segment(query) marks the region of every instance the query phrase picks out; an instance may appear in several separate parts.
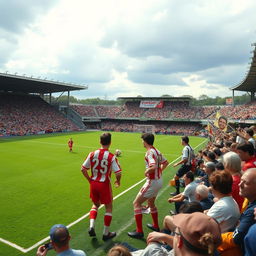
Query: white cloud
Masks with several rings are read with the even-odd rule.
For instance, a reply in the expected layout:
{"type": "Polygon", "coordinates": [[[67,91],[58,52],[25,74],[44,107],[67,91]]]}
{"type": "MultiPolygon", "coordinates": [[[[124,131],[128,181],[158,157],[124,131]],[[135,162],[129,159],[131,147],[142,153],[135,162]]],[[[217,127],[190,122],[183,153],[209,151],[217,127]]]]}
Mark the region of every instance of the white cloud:
{"type": "Polygon", "coordinates": [[[47,77],[62,81],[89,84],[89,90],[85,92],[77,92],[73,94],[82,97],[103,97],[107,94],[110,99],[119,96],[159,96],[166,94],[177,96],[189,94],[195,97],[205,93],[210,96],[225,95],[230,95],[229,87],[239,83],[241,78],[243,78],[252,48],[250,44],[255,41],[256,3],[252,0],[240,0],[212,1],[196,0],[192,1],[168,0],[124,0],[120,1],[114,0],[105,1],[99,0],[92,1],[86,0],[63,0],[51,5],[48,1],[48,7],[42,10],[42,7],[31,8],[33,11],[23,11],[19,18],[15,19],[15,14],[18,10],[13,14],[14,19],[10,19],[0,31],[1,38],[0,47],[6,50],[0,54],[0,70],[15,73],[47,77]]]}

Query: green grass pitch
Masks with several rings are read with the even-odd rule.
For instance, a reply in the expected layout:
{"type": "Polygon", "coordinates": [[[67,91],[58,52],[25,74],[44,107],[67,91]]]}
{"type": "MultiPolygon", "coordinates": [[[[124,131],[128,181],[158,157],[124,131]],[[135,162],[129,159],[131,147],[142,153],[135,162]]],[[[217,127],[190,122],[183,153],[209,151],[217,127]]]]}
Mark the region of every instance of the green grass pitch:
{"type": "MultiPolygon", "coordinates": [[[[81,165],[89,152],[99,148],[99,136],[102,132],[86,132],[80,133],[7,138],[0,138],[0,181],[1,191],[0,202],[1,206],[0,217],[0,238],[7,240],[24,248],[28,248],[48,236],[49,229],[53,224],[60,223],[68,225],[87,213],[91,206],[88,183],[80,171],[81,165]],[[73,154],[68,151],[67,142],[70,137],[74,139],[73,154]]],[[[145,247],[145,240],[135,240],[128,237],[126,233],[134,228],[132,202],[143,183],[142,183],[117,198],[114,202],[113,218],[110,230],[118,232],[118,236],[111,241],[105,242],[101,241],[102,235],[104,209],[100,209],[96,223],[97,239],[92,239],[87,235],[88,217],[70,228],[72,238],[71,247],[85,250],[88,255],[106,255],[106,252],[113,244],[126,241],[133,246],[139,248],[145,247]]],[[[110,151],[114,152],[117,148],[121,150],[122,154],[119,160],[123,170],[120,188],[113,188],[114,197],[144,178],[145,165],[144,160],[145,149],[143,148],[139,133],[113,133],[110,151]]],[[[171,163],[181,155],[182,147],[180,143],[180,136],[157,135],[155,139],[155,145],[171,163]]],[[[164,171],[164,185],[157,200],[160,222],[173,206],[167,202],[168,194],[174,189],[168,186],[169,181],[174,175],[176,169],[170,166],[164,171]]],[[[23,253],[5,244],[0,242],[0,255],[35,255],[36,249],[23,253]]],[[[202,143],[206,139],[195,137],[190,137],[190,144],[195,147],[202,143]]],[[[151,215],[144,215],[143,224],[151,221],[151,215]]],[[[145,226],[145,239],[149,231],[145,226]]],[[[55,255],[53,251],[46,255],[55,255]]]]}

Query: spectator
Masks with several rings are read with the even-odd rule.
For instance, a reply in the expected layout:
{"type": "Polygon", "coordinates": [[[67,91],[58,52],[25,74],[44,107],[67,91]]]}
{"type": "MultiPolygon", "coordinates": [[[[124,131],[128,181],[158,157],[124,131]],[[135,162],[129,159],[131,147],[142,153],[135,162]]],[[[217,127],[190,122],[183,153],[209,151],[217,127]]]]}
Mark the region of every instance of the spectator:
{"type": "MultiPolygon", "coordinates": [[[[195,201],[193,202],[187,202],[180,206],[179,212],[182,213],[187,213],[202,212],[204,211],[200,203],[195,201]]],[[[164,228],[162,232],[169,234],[172,234],[173,230],[174,232],[176,227],[174,222],[173,221],[173,215],[176,215],[174,214],[166,216],[165,217],[163,223],[164,228]]]]}
{"type": "MultiPolygon", "coordinates": [[[[247,256],[256,255],[256,235],[255,237],[256,231],[256,224],[253,224],[250,228],[246,236],[245,237],[244,241],[245,247],[245,256],[247,256]]],[[[256,219],[256,208],[254,208],[254,219],[256,219]]]]}
{"type": "Polygon", "coordinates": [[[215,220],[208,216],[204,214],[199,212],[188,214],[180,214],[173,216],[174,222],[176,224],[175,235],[173,236],[164,233],[154,232],[148,234],[147,241],[148,246],[139,254],[135,252],[131,255],[149,256],[154,255],[186,255],[190,256],[209,255],[207,256],[213,255],[217,247],[221,242],[221,237],[220,228],[218,224],[215,220]],[[162,243],[167,244],[173,248],[173,251],[167,252],[162,243]]]}
{"type": "MultiPolygon", "coordinates": [[[[69,242],[71,238],[68,231],[67,227],[61,224],[55,224],[50,230],[50,237],[51,241],[49,245],[56,251],[57,255],[58,256],[86,256],[86,254],[81,250],[75,250],[70,248],[69,242]]],[[[47,253],[49,249],[45,248],[48,246],[44,245],[41,245],[38,249],[36,255],[37,256],[45,256],[47,253]]]]}
{"type": "Polygon", "coordinates": [[[220,171],[225,169],[223,163],[222,162],[218,162],[215,166],[216,171],[217,170],[221,170],[220,171]]]}
{"type": "Polygon", "coordinates": [[[217,161],[219,162],[223,162],[223,156],[221,150],[218,148],[214,148],[213,152],[215,155],[217,161]]]}
{"type": "Polygon", "coordinates": [[[242,171],[245,171],[250,168],[255,168],[256,166],[256,156],[254,154],[254,148],[252,144],[247,142],[248,143],[243,143],[238,145],[237,148],[237,152],[241,159],[244,163],[242,167],[242,171]]]}
{"type": "Polygon", "coordinates": [[[230,194],[231,194],[233,181],[230,173],[226,171],[215,171],[210,177],[211,190],[213,194],[217,200],[213,205],[207,212],[207,215],[212,217],[216,219],[220,226],[222,232],[227,232],[234,229],[240,216],[240,212],[237,204],[230,194]]]}
{"type": "Polygon", "coordinates": [[[255,151],[256,149],[256,142],[253,136],[254,136],[254,131],[251,129],[247,129],[246,132],[246,137],[248,141],[249,142],[253,145],[254,149],[255,151]]]}
{"type": "Polygon", "coordinates": [[[209,182],[209,178],[211,174],[215,171],[215,164],[212,162],[207,162],[205,165],[205,176],[204,176],[199,180],[202,182],[208,187],[210,186],[209,182]]]}
{"type": "Polygon", "coordinates": [[[242,176],[241,181],[239,185],[240,191],[240,195],[249,200],[249,204],[245,210],[241,215],[238,224],[233,232],[222,233],[222,237],[223,241],[221,245],[218,249],[221,255],[225,256],[228,255],[234,255],[239,256],[243,255],[244,247],[244,239],[250,227],[255,223],[254,214],[254,209],[256,206],[256,168],[252,168],[247,170],[242,176]]]}
{"type": "Polygon", "coordinates": [[[121,245],[117,245],[113,247],[108,251],[108,252],[107,256],[132,256],[132,255],[127,248],[121,245]]]}
{"type": "Polygon", "coordinates": [[[202,177],[206,174],[205,173],[203,170],[204,166],[204,162],[201,158],[200,160],[198,160],[196,171],[197,176],[202,177]]]}
{"type": "Polygon", "coordinates": [[[201,205],[203,210],[207,210],[211,208],[214,203],[212,199],[209,196],[209,191],[208,187],[202,184],[199,184],[196,188],[195,192],[195,196],[196,200],[198,200],[200,204],[201,205]]]}
{"type": "Polygon", "coordinates": [[[241,160],[238,154],[237,154],[233,152],[229,152],[225,154],[223,159],[225,170],[229,172],[232,176],[233,181],[232,188],[232,197],[234,198],[238,205],[240,210],[242,209],[242,204],[243,206],[244,199],[239,193],[239,185],[241,178],[242,174],[241,173],[241,160]]]}
{"type": "Polygon", "coordinates": [[[218,162],[216,159],[216,157],[214,153],[215,152],[210,152],[212,151],[208,152],[207,156],[207,160],[210,162],[212,162],[216,165],[218,162]]]}
{"type": "Polygon", "coordinates": [[[182,204],[187,201],[190,202],[196,201],[195,194],[195,192],[196,186],[199,184],[194,181],[194,174],[190,171],[184,175],[185,187],[184,191],[183,192],[168,199],[169,204],[170,203],[174,202],[175,204],[175,209],[177,214],[179,211],[179,209],[182,204]]]}

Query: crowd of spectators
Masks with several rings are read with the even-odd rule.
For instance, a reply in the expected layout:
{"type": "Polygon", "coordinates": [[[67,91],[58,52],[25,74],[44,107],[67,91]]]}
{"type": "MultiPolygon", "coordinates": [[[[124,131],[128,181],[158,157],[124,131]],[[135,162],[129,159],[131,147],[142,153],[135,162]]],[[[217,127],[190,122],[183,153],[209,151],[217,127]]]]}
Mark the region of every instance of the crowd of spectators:
{"type": "Polygon", "coordinates": [[[123,111],[123,106],[108,106],[99,105],[95,106],[95,108],[99,117],[116,118],[119,114],[119,113],[123,111]]]}
{"type": "MultiPolygon", "coordinates": [[[[151,131],[157,134],[175,135],[177,134],[182,135],[186,134],[191,135],[195,135],[201,128],[202,127],[198,124],[194,123],[189,123],[171,124],[173,123],[163,124],[156,123],[150,124],[148,122],[146,126],[152,126],[151,131]]],[[[100,125],[102,130],[110,131],[125,132],[144,132],[147,130],[142,131],[141,129],[143,129],[143,124],[132,121],[126,121],[124,122],[120,121],[116,121],[104,120],[106,121],[101,121],[100,125]]]]}
{"type": "Polygon", "coordinates": [[[136,102],[138,101],[134,102],[126,102],[124,106],[124,110],[120,113],[119,117],[122,118],[138,118],[142,117],[142,116],[145,111],[145,109],[144,108],[140,108],[140,102],[136,102]]]}
{"type": "Polygon", "coordinates": [[[90,117],[94,117],[96,116],[96,112],[94,106],[90,105],[70,105],[74,110],[82,116],[90,117]]]}
{"type": "Polygon", "coordinates": [[[0,135],[4,136],[15,135],[24,135],[37,134],[67,131],[73,131],[78,130],[78,127],[47,103],[38,96],[14,95],[5,94],[0,96],[0,135]]]}
{"type": "Polygon", "coordinates": [[[246,104],[233,107],[231,106],[226,106],[221,108],[220,111],[221,115],[223,115],[235,120],[255,120],[256,118],[256,101],[246,104]]]}
{"type": "Polygon", "coordinates": [[[170,102],[168,101],[164,103],[162,108],[144,108],[140,107],[140,102],[134,101],[136,102],[127,102],[122,106],[106,106],[100,105],[96,106],[88,105],[72,105],[72,108],[82,116],[91,117],[114,118],[129,119],[131,118],[136,119],[140,118],[156,120],[175,119],[193,119],[197,120],[208,119],[215,119],[216,113],[218,110],[221,115],[227,116],[230,119],[239,120],[256,119],[256,102],[254,102],[234,107],[230,106],[192,106],[187,102],[178,101],[170,102]]]}

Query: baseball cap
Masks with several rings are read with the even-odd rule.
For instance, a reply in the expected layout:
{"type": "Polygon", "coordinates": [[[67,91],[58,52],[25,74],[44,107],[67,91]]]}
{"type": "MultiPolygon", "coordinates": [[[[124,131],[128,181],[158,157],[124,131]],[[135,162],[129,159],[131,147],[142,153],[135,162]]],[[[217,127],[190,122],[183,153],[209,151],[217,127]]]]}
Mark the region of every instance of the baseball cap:
{"type": "Polygon", "coordinates": [[[69,232],[66,226],[61,224],[56,224],[52,226],[50,230],[50,234],[49,232],[50,237],[53,242],[59,243],[63,242],[68,239],[69,235],[69,232]]]}
{"type": "Polygon", "coordinates": [[[187,248],[190,248],[188,254],[184,254],[184,256],[189,255],[193,255],[191,250],[196,253],[201,254],[208,254],[208,248],[202,245],[199,241],[204,234],[209,233],[212,235],[214,246],[216,248],[221,244],[222,240],[220,227],[216,220],[209,216],[203,213],[199,212],[188,214],[180,214],[173,216],[174,223],[179,229],[182,237],[187,248]]]}

